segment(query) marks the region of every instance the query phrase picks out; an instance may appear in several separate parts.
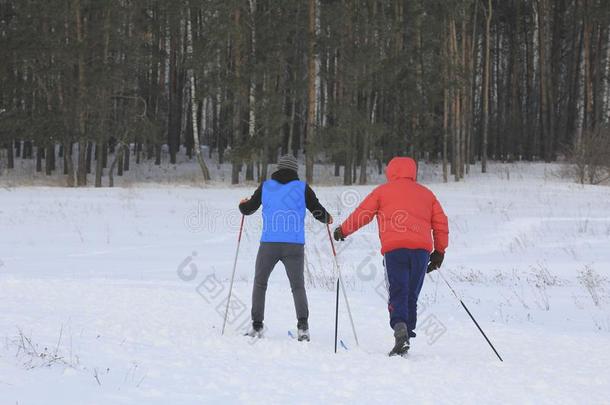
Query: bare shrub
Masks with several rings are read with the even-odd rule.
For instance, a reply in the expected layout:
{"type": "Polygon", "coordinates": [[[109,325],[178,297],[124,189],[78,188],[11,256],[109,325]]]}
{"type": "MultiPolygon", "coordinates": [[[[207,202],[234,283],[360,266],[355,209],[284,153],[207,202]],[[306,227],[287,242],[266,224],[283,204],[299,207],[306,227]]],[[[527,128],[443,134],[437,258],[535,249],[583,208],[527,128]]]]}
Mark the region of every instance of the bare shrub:
{"type": "Polygon", "coordinates": [[[527,277],[527,281],[531,288],[535,304],[542,310],[549,311],[550,307],[549,298],[547,291],[548,287],[554,287],[563,285],[563,283],[557,276],[552,274],[544,264],[538,262],[538,266],[530,266],[530,271],[527,277]]]}
{"type": "Polygon", "coordinates": [[[601,304],[604,297],[605,291],[605,285],[608,280],[604,277],[597,273],[594,269],[587,265],[584,270],[580,271],[577,278],[579,282],[589,293],[592,299],[595,306],[599,307],[601,304]]]}
{"type": "MultiPolygon", "coordinates": [[[[336,280],[336,275],[333,268],[327,264],[325,267],[324,260],[318,248],[314,245],[314,254],[309,256],[306,252],[305,259],[305,274],[306,284],[308,288],[318,288],[333,292],[336,280]],[[312,258],[317,261],[317,265],[310,259],[312,258]]],[[[327,257],[325,261],[329,261],[327,257]]]]}
{"type": "Polygon", "coordinates": [[[610,179],[610,127],[602,127],[594,129],[583,131],[581,135],[577,137],[571,149],[569,154],[572,165],[570,170],[573,177],[581,184],[592,184],[594,185],[604,183],[610,179]]]}
{"type": "Polygon", "coordinates": [[[18,329],[18,336],[12,342],[17,348],[16,356],[22,360],[24,368],[31,369],[42,367],[51,367],[55,365],[60,365],[73,368],[77,365],[78,361],[74,362],[71,358],[67,359],[59,353],[63,332],[63,326],[55,349],[50,347],[33,343],[32,338],[23,333],[22,329],[18,329]]]}
{"type": "Polygon", "coordinates": [[[460,267],[460,272],[452,273],[452,278],[461,282],[467,282],[472,284],[477,283],[486,283],[486,277],[484,273],[480,270],[471,268],[467,269],[463,267],[460,267]]]}
{"type": "Polygon", "coordinates": [[[545,287],[551,287],[560,286],[564,284],[556,275],[552,274],[544,264],[538,262],[537,266],[530,266],[530,277],[528,277],[528,283],[533,284],[536,288],[545,287]]]}

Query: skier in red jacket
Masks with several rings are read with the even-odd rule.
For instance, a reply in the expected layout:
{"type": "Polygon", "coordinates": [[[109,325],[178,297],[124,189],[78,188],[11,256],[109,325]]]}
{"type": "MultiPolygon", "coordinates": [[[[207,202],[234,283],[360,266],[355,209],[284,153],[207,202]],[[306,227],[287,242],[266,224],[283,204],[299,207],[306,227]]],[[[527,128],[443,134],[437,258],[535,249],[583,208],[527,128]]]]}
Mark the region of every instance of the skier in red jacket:
{"type": "Polygon", "coordinates": [[[444,258],[444,253],[448,245],[448,223],[447,218],[439,202],[430,190],[416,182],[417,165],[413,159],[405,157],[396,157],[391,160],[386,169],[387,183],[379,186],[372,191],[355,210],[334,232],[335,241],[343,240],[376,217],[387,276],[389,295],[388,307],[390,316],[390,324],[394,331],[395,344],[389,355],[406,355],[410,346],[409,339],[416,336],[417,299],[422,287],[425,274],[440,267],[444,258]]]}

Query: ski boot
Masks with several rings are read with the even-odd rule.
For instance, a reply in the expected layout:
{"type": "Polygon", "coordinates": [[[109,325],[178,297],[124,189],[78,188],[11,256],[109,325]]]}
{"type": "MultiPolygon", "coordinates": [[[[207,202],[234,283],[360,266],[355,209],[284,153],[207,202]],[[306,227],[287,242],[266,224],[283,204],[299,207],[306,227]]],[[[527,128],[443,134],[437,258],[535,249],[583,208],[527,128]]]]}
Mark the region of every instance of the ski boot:
{"type": "Polygon", "coordinates": [[[399,356],[406,357],[410,346],[409,337],[407,327],[405,323],[400,322],[394,326],[394,330],[395,344],[393,348],[389,353],[389,357],[395,356],[399,356]]]}
{"type": "Polygon", "coordinates": [[[297,326],[297,340],[300,341],[305,341],[309,342],[310,340],[310,336],[308,327],[308,323],[307,319],[299,319],[297,326]]]}
{"type": "Polygon", "coordinates": [[[243,335],[245,336],[253,338],[261,338],[263,337],[264,327],[262,322],[259,322],[253,321],[250,330],[246,333],[243,335]]]}

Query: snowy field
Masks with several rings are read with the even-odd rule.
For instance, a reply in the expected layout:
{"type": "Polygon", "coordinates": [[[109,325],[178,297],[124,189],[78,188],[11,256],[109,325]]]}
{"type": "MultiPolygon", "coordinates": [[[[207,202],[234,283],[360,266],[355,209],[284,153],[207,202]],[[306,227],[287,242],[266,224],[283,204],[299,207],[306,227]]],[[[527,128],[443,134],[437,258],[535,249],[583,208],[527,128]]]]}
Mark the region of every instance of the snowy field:
{"type": "MultiPolygon", "coordinates": [[[[236,244],[240,215],[236,208],[239,199],[250,195],[255,186],[198,188],[150,184],[112,189],[67,189],[48,187],[0,188],[0,404],[194,404],[209,403],[609,403],[610,390],[610,188],[575,185],[557,177],[558,166],[532,165],[494,166],[488,175],[473,174],[463,183],[442,184],[433,168],[421,176],[442,202],[450,221],[450,244],[442,270],[506,361],[500,363],[438,274],[427,275],[420,301],[420,325],[408,359],[385,357],[394,340],[387,319],[382,267],[374,223],[341,244],[339,256],[360,341],[357,348],[342,301],[339,336],[347,348],[333,354],[334,310],[334,279],[330,247],[324,225],[309,220],[306,245],[311,343],[299,343],[287,335],[296,328],[291,293],[281,264],[272,275],[267,295],[266,338],[257,342],[241,336],[249,320],[249,301],[260,228],[260,212],[247,219],[238,264],[231,318],[225,337],[221,337],[222,318],[236,244]]],[[[313,187],[336,219],[343,219],[373,186],[313,187]]]]}

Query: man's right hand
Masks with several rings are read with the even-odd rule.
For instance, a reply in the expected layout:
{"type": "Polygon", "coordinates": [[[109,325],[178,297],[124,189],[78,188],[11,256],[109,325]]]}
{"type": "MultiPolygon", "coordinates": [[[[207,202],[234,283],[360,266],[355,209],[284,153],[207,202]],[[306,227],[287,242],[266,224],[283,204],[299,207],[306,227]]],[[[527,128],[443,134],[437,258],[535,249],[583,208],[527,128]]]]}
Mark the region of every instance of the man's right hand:
{"type": "Polygon", "coordinates": [[[245,203],[249,201],[249,198],[244,198],[240,200],[240,204],[241,204],[245,203]]]}
{"type": "Polygon", "coordinates": [[[337,241],[344,241],[345,239],[345,237],[342,232],[341,227],[337,227],[334,231],[333,236],[336,242],[337,241]]]}

